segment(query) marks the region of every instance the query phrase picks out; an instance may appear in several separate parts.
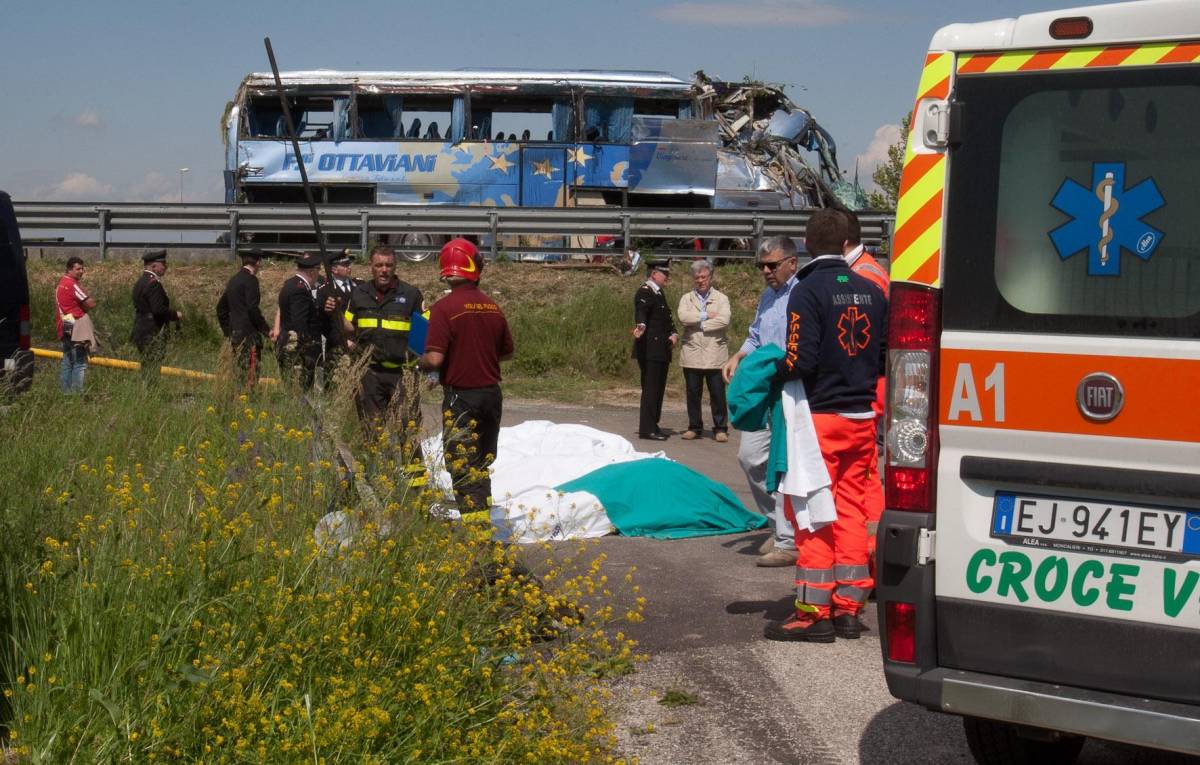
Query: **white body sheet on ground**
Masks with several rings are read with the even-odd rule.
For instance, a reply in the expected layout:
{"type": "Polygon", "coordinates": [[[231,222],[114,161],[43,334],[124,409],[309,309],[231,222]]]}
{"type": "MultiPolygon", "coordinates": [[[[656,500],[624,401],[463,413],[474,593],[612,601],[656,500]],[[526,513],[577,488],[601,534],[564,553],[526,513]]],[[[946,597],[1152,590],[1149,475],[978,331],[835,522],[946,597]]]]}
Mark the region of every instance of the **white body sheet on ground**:
{"type": "MultiPolygon", "coordinates": [[[[491,470],[493,504],[491,519],[497,540],[521,543],[602,536],[613,533],[615,529],[597,498],[588,492],[562,493],[553,488],[611,464],[664,456],[662,452],[637,452],[628,439],[583,425],[536,420],[501,429],[496,459],[491,470]]],[[[440,435],[427,439],[422,443],[431,479],[447,498],[453,499],[451,479],[443,465],[440,435]]]]}

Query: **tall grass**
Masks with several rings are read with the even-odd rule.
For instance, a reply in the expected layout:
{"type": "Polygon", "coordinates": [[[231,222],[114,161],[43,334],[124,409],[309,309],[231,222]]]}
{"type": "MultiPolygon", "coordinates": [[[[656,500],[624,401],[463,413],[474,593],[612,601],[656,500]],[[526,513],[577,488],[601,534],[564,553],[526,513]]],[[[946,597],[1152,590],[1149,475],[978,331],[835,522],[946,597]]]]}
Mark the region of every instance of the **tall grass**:
{"type": "Polygon", "coordinates": [[[334,401],[316,433],[309,415],[287,392],[258,391],[248,398],[217,387],[188,387],[167,380],[153,386],[111,373],[92,377],[84,397],[61,398],[48,374],[0,418],[7,439],[9,480],[0,485],[0,594],[0,684],[5,702],[0,745],[32,763],[189,761],[193,762],[580,763],[617,761],[599,676],[629,663],[633,647],[612,625],[641,618],[638,609],[618,615],[608,603],[612,587],[584,545],[540,569],[541,583],[521,572],[512,550],[491,544],[486,530],[431,519],[431,494],[405,485],[396,439],[370,440],[372,475],[349,476],[338,468],[322,433],[354,430],[336,419],[349,408],[334,401]],[[352,483],[367,482],[377,502],[364,506],[352,483]]]}
{"type": "MultiPolygon", "coordinates": [[[[485,269],[482,287],[496,298],[512,326],[516,351],[512,362],[504,366],[505,387],[517,395],[578,401],[609,387],[636,387],[639,371],[631,359],[633,296],[643,278],[587,271],[555,270],[528,263],[492,263],[485,269]]],[[[212,369],[223,344],[215,320],[215,306],[227,279],[236,269],[227,262],[171,265],[165,288],[185,313],[180,335],[171,337],[167,363],[203,370],[212,369]]],[[[101,353],[126,358],[137,358],[127,339],[132,322],[131,287],[140,270],[140,263],[105,262],[89,264],[83,285],[101,301],[94,318],[108,343],[101,353]]],[[[716,286],[729,294],[733,315],[728,335],[731,348],[736,349],[743,340],[763,286],[760,275],[747,265],[729,265],[717,269],[716,286]]],[[[56,261],[34,261],[30,263],[35,342],[55,349],[52,290],[63,269],[56,261]]],[[[421,289],[428,303],[441,296],[445,286],[438,281],[436,266],[429,264],[402,264],[398,275],[421,289]]],[[[279,287],[291,271],[286,263],[267,264],[261,276],[264,315],[271,320],[279,287]]],[[[691,283],[686,262],[677,263],[666,293],[672,312],[691,283]]],[[[366,277],[365,267],[357,266],[357,275],[366,277]]],[[[266,373],[274,374],[272,359],[266,373]]]]}

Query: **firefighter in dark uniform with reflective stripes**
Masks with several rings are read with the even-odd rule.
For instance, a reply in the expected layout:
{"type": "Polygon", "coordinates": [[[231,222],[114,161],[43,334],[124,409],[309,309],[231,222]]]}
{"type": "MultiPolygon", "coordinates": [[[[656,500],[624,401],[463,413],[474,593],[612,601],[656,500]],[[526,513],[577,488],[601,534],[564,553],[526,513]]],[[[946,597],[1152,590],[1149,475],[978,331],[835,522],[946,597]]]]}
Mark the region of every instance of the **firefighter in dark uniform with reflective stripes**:
{"type": "MultiPolygon", "coordinates": [[[[421,291],[395,276],[396,253],[389,247],[377,246],[370,253],[371,279],[356,286],[351,292],[344,315],[344,328],[356,348],[370,357],[363,373],[356,399],[360,418],[367,427],[378,428],[399,422],[402,433],[419,427],[421,418],[419,403],[420,393],[415,364],[417,357],[408,346],[413,316],[424,313],[424,302],[421,291]]],[[[406,471],[410,473],[410,485],[424,485],[425,475],[419,441],[413,445],[406,471]]]]}
{"type": "Polygon", "coordinates": [[[297,272],[285,282],[279,293],[278,302],[280,318],[280,331],[276,343],[276,353],[282,375],[305,391],[313,386],[316,365],[319,361],[321,333],[320,313],[316,300],[317,279],[322,260],[316,253],[307,253],[297,260],[297,272]]]}
{"type": "Polygon", "coordinates": [[[151,250],[144,253],[142,257],[144,269],[132,290],[132,300],[135,316],[131,333],[131,340],[139,351],[143,376],[153,376],[159,373],[166,349],[166,328],[170,323],[181,321],[182,315],[179,311],[171,309],[170,301],[162,284],[162,279],[167,269],[166,250],[151,250]]]}

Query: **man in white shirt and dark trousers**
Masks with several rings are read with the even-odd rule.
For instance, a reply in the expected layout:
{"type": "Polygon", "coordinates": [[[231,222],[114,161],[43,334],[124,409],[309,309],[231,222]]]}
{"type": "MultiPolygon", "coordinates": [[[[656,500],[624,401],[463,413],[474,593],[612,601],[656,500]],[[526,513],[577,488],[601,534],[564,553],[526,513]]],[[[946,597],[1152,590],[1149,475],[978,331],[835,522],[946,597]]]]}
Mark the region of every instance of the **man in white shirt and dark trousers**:
{"type": "MultiPolygon", "coordinates": [[[[787,339],[787,303],[796,281],[798,253],[795,243],[789,237],[773,237],[764,241],[759,248],[756,261],[766,284],[745,341],[738,352],[725,363],[722,372],[726,384],[731,380],[741,360],[761,346],[773,344],[784,350],[787,339]]],[[[773,545],[763,550],[756,565],[767,567],[795,566],[797,556],[794,530],[791,523],[783,514],[781,502],[778,508],[775,497],[767,491],[765,483],[773,423],[763,430],[742,433],[738,459],[746,475],[757,510],[768,518],[773,534],[773,545]]]]}

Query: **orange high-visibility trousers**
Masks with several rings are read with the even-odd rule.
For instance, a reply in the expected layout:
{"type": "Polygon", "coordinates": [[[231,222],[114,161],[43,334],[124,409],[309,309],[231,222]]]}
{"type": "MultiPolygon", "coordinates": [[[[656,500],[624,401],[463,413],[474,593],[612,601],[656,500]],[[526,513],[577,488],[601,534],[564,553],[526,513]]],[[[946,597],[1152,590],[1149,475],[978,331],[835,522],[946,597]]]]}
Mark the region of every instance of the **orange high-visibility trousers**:
{"type": "Polygon", "coordinates": [[[868,567],[867,498],[872,480],[877,481],[875,435],[875,424],[872,419],[856,420],[833,414],[813,414],[813,420],[821,450],[828,469],[838,517],[836,521],[814,532],[796,528],[797,547],[799,551],[796,576],[797,608],[818,618],[827,618],[832,610],[857,614],[861,610],[873,583],[868,567]]]}

